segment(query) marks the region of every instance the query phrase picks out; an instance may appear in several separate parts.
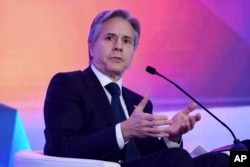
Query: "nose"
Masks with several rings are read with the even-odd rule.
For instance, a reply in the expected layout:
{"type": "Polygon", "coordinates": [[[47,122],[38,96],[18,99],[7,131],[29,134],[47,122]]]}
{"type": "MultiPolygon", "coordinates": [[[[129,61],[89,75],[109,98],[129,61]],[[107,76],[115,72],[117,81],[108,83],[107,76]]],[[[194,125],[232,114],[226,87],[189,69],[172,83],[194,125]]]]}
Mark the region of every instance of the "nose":
{"type": "Polygon", "coordinates": [[[122,51],[122,43],[121,38],[120,40],[119,38],[115,40],[113,46],[113,50],[120,51],[122,51]]]}

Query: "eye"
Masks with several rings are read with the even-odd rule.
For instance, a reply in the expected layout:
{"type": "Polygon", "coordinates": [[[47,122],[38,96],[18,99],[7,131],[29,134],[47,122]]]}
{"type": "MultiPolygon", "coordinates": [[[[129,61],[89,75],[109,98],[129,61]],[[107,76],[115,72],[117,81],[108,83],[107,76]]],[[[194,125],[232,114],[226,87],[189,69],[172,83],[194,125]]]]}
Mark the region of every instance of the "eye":
{"type": "Polygon", "coordinates": [[[109,41],[113,41],[114,40],[114,36],[107,36],[105,39],[109,41]]]}
{"type": "Polygon", "coordinates": [[[132,42],[133,44],[132,39],[128,38],[126,38],[123,40],[125,44],[132,44],[132,42]]]}

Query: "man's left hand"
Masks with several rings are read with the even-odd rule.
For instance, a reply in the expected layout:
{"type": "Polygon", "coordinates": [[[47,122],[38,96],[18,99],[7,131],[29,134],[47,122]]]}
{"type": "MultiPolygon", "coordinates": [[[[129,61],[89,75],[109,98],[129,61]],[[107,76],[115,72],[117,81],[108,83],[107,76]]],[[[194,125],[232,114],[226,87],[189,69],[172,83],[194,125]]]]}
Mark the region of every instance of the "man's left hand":
{"type": "Polygon", "coordinates": [[[168,130],[169,135],[168,139],[172,141],[176,141],[176,140],[181,138],[182,134],[184,134],[193,129],[196,122],[198,122],[201,118],[201,117],[200,113],[196,113],[195,115],[190,115],[190,113],[194,111],[196,109],[197,105],[196,103],[191,103],[183,110],[174,115],[172,119],[173,122],[172,125],[169,126],[169,132],[168,130]]]}

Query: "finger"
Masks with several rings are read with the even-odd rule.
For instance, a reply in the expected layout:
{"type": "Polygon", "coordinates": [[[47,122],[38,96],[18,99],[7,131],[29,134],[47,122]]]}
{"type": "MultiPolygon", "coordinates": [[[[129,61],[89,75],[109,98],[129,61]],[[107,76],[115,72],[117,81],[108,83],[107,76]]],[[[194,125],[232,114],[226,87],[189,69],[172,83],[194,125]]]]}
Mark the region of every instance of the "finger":
{"type": "Polygon", "coordinates": [[[150,134],[146,134],[145,137],[151,137],[164,138],[168,138],[169,136],[169,134],[167,133],[148,133],[150,134]]]}
{"type": "Polygon", "coordinates": [[[193,124],[194,124],[200,120],[201,118],[200,113],[197,113],[197,114],[193,116],[189,116],[189,121],[193,124]]]}
{"type": "Polygon", "coordinates": [[[180,130],[181,134],[185,134],[186,133],[190,130],[191,130],[190,124],[185,124],[184,122],[181,126],[180,130]]]}
{"type": "Polygon", "coordinates": [[[147,128],[143,129],[145,130],[147,135],[149,136],[156,137],[168,137],[169,135],[168,130],[169,132],[169,128],[165,127],[152,127],[151,128],[147,128]]]}
{"type": "Polygon", "coordinates": [[[188,115],[190,113],[196,109],[197,108],[197,104],[196,103],[192,103],[188,105],[182,112],[188,115]]]}
{"type": "Polygon", "coordinates": [[[201,114],[200,113],[196,113],[195,118],[195,120],[196,122],[201,120],[201,114]]]}
{"type": "Polygon", "coordinates": [[[140,111],[143,112],[143,110],[145,107],[148,101],[148,96],[147,94],[135,108],[136,111],[140,111]]]}
{"type": "Polygon", "coordinates": [[[165,126],[172,125],[173,121],[171,120],[155,120],[153,121],[145,121],[144,126],[149,127],[156,127],[165,126]]]}
{"type": "Polygon", "coordinates": [[[191,128],[189,129],[193,129],[193,128],[197,121],[198,122],[201,118],[200,113],[195,114],[197,115],[191,116],[189,118],[190,126],[191,128]]]}
{"type": "Polygon", "coordinates": [[[168,132],[167,134],[164,130],[164,128],[150,127],[145,127],[143,128],[135,134],[135,136],[140,137],[157,137],[168,136],[168,132]]]}
{"type": "Polygon", "coordinates": [[[162,115],[154,114],[145,113],[143,116],[143,119],[150,121],[157,121],[164,120],[168,120],[168,117],[166,115],[162,115]]]}
{"type": "Polygon", "coordinates": [[[189,130],[193,129],[196,122],[195,117],[196,116],[191,116],[190,118],[189,116],[190,129],[189,130]]]}

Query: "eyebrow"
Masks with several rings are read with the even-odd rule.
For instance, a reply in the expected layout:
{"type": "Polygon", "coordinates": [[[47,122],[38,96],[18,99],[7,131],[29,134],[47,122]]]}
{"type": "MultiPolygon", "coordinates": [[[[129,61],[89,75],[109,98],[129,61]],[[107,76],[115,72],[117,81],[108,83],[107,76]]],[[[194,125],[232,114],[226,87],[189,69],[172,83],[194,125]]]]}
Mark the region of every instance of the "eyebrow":
{"type": "MultiPolygon", "coordinates": [[[[104,36],[110,36],[108,35],[113,36],[117,36],[117,34],[113,33],[108,33],[104,36]]],[[[125,38],[133,39],[133,37],[126,35],[122,36],[125,38]]]]}

